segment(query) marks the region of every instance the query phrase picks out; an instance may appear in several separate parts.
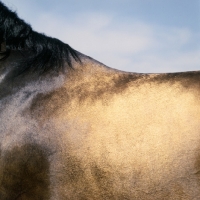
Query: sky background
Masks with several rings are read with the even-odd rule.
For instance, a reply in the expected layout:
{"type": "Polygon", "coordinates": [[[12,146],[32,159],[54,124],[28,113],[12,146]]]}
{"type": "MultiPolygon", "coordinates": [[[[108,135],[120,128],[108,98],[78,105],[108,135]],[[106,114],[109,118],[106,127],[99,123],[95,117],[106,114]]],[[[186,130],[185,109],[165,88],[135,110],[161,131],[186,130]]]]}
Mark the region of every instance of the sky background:
{"type": "Polygon", "coordinates": [[[119,69],[125,71],[155,73],[200,70],[200,0],[2,0],[7,6],[18,13],[19,17],[30,23],[34,30],[44,33],[49,36],[58,38],[77,50],[105,64],[110,67],[119,69]]]}

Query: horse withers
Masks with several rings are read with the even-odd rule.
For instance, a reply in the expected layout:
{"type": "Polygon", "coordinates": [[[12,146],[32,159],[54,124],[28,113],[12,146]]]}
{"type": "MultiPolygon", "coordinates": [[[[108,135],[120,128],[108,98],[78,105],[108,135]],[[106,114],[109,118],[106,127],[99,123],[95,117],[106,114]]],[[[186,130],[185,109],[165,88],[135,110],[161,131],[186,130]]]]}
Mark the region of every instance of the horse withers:
{"type": "Polygon", "coordinates": [[[112,69],[84,55],[58,40],[33,31],[32,28],[0,2],[0,41],[1,45],[0,64],[0,200],[76,200],[80,199],[97,200],[113,199],[118,200],[200,200],[200,71],[163,74],[151,74],[129,73],[112,69]]]}

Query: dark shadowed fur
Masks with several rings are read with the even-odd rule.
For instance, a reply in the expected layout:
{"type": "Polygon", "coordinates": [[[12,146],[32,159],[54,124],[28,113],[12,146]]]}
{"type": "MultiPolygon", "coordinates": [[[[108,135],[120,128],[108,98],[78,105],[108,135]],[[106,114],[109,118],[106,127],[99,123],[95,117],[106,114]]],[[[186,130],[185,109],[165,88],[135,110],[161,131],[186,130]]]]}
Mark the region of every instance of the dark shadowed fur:
{"type": "Polygon", "coordinates": [[[5,54],[4,59],[9,56],[10,50],[28,51],[28,55],[26,52],[26,59],[22,60],[19,64],[19,70],[17,73],[19,74],[23,72],[31,70],[31,71],[36,70],[42,73],[51,69],[58,71],[63,68],[65,62],[70,67],[72,67],[72,58],[76,60],[76,61],[80,61],[77,51],[73,49],[67,44],[65,44],[57,39],[48,37],[43,34],[38,33],[32,30],[31,26],[25,23],[23,20],[19,19],[16,13],[11,11],[0,1],[0,44],[6,43],[6,51],[3,53],[1,48],[1,54],[5,54]]]}

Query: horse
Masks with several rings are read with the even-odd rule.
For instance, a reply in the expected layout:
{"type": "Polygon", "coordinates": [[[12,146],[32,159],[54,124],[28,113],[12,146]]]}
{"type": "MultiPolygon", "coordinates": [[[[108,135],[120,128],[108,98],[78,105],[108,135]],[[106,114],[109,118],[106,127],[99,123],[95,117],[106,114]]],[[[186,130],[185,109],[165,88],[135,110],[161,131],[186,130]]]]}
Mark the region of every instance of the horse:
{"type": "Polygon", "coordinates": [[[0,154],[0,200],[128,200],[200,200],[200,71],[155,74],[126,72],[110,68],[70,47],[59,40],[36,32],[13,12],[0,1],[0,154]]]}

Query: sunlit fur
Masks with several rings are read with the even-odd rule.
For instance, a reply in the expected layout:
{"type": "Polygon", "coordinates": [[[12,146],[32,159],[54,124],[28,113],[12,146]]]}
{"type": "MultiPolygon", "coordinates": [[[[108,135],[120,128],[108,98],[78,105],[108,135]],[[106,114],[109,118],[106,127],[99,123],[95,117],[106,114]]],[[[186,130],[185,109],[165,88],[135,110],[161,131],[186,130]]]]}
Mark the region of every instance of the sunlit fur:
{"type": "MultiPolygon", "coordinates": [[[[46,73],[39,73],[31,69],[17,76],[15,74],[29,57],[39,56],[40,52],[35,53],[30,47],[31,51],[27,48],[19,50],[11,50],[8,57],[0,61],[0,200],[7,200],[125,200],[200,200],[200,72],[187,72],[167,74],[150,74],[128,73],[109,68],[102,64],[84,55],[77,53],[81,62],[71,56],[71,69],[65,58],[61,61],[66,71],[54,73],[57,66],[50,65],[46,73]]],[[[0,2],[0,9],[4,6],[0,2]]]]}

